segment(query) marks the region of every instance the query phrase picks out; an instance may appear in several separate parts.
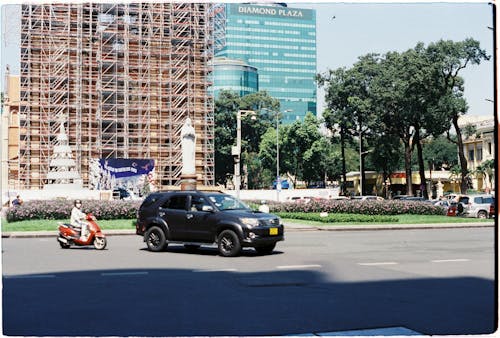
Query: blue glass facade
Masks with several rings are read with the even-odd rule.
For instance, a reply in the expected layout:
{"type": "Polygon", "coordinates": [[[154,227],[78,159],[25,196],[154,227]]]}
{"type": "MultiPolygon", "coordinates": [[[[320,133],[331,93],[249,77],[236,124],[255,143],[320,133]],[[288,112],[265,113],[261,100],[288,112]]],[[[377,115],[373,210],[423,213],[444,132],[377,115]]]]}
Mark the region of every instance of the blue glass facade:
{"type": "Polygon", "coordinates": [[[257,68],[259,76],[258,90],[265,90],[271,96],[280,100],[282,113],[284,112],[283,123],[291,123],[298,118],[302,119],[308,111],[316,115],[316,17],[314,10],[293,8],[276,5],[267,6],[235,3],[226,3],[225,8],[225,23],[217,28],[219,36],[224,36],[224,41],[220,50],[216,51],[216,56],[222,56],[235,59],[240,59],[257,68]]]}
{"type": "Polygon", "coordinates": [[[216,57],[213,62],[214,68],[213,85],[214,97],[217,99],[221,90],[229,90],[235,92],[240,96],[242,96],[253,93],[258,92],[258,77],[257,68],[250,66],[241,60],[237,60],[225,58],[216,57]]]}

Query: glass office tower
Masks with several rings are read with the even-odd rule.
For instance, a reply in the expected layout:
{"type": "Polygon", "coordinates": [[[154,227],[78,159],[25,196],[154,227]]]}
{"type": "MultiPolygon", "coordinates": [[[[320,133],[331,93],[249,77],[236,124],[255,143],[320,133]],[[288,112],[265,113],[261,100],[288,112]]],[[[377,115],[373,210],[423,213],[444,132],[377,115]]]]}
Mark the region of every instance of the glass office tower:
{"type": "Polygon", "coordinates": [[[218,15],[220,20],[216,20],[215,34],[217,38],[215,44],[217,50],[215,55],[235,59],[241,59],[250,65],[257,68],[259,80],[258,84],[259,90],[265,90],[271,96],[280,100],[284,123],[290,123],[298,119],[303,119],[306,113],[310,112],[316,115],[316,22],[315,11],[308,9],[290,8],[283,4],[263,5],[257,5],[234,3],[227,3],[218,15]]]}
{"type": "Polygon", "coordinates": [[[258,91],[258,77],[257,68],[250,66],[240,59],[231,59],[223,57],[215,57],[213,63],[214,68],[213,77],[213,87],[214,97],[217,99],[221,90],[229,90],[235,92],[240,96],[244,96],[258,91]]]}

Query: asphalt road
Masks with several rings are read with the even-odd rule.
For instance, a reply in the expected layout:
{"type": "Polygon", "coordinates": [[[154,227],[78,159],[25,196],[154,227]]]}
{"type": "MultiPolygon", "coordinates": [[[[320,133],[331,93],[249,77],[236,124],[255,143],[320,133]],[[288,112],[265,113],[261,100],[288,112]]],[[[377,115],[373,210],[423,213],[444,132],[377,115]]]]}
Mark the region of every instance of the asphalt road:
{"type": "Polygon", "coordinates": [[[41,336],[47,335],[114,336],[288,335],[387,327],[403,327],[425,334],[455,335],[492,333],[496,329],[495,258],[494,227],[485,228],[372,231],[290,231],[272,255],[260,256],[248,248],[241,257],[225,258],[219,256],[215,247],[202,248],[195,253],[188,252],[180,245],[171,245],[165,253],[150,253],[139,236],[108,236],[108,247],[103,252],[85,248],[60,249],[55,238],[10,238],[2,240],[3,300],[3,334],[8,335],[41,336]]]}

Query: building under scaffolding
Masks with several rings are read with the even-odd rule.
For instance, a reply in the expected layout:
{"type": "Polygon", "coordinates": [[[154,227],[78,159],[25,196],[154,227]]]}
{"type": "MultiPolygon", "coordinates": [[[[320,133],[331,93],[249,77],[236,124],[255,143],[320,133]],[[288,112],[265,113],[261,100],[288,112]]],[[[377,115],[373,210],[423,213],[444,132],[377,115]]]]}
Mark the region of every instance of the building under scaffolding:
{"type": "Polygon", "coordinates": [[[196,154],[196,170],[199,185],[214,185],[214,135],[213,100],[208,92],[213,28],[209,4],[187,3],[69,4],[30,4],[22,6],[21,41],[21,85],[19,116],[19,161],[11,161],[10,172],[17,178],[14,189],[39,189],[46,185],[50,159],[61,121],[65,121],[71,147],[84,183],[88,187],[89,163],[92,159],[111,158],[147,158],[155,160],[156,183],[161,187],[179,185],[181,166],[181,146],[180,129],[188,116],[193,120],[197,135],[196,154]]]}

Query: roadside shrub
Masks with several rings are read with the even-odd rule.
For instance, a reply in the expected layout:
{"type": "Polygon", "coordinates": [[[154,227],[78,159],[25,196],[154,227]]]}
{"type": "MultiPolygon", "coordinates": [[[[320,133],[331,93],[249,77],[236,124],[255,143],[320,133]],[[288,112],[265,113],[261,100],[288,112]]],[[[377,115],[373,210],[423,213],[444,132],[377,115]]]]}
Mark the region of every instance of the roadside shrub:
{"type": "MultiPolygon", "coordinates": [[[[39,219],[69,219],[73,205],[73,200],[35,200],[24,202],[22,206],[12,207],[7,211],[6,218],[8,222],[39,219]]],[[[137,211],[140,205],[141,201],[131,201],[115,200],[111,201],[91,200],[82,200],[83,204],[82,211],[86,213],[92,213],[98,219],[131,219],[136,217],[137,211]]]]}
{"type": "Polygon", "coordinates": [[[269,202],[270,212],[278,213],[283,212],[294,213],[292,212],[315,213],[323,212],[347,214],[382,215],[397,215],[404,214],[427,215],[445,215],[445,210],[441,207],[428,203],[416,201],[408,201],[386,200],[379,201],[373,200],[364,201],[356,200],[322,200],[318,201],[310,201],[307,203],[301,203],[289,202],[283,203],[269,202]]]}

